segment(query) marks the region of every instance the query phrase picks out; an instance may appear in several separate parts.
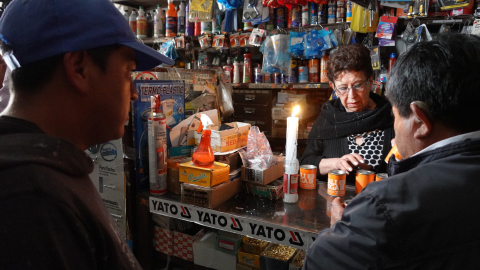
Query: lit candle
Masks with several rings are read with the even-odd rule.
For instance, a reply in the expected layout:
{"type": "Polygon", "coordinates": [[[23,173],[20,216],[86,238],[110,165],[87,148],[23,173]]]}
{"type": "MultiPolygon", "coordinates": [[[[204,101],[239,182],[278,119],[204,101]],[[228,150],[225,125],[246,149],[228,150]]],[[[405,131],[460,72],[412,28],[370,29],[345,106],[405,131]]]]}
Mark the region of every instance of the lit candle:
{"type": "Polygon", "coordinates": [[[296,158],[297,152],[298,124],[299,120],[295,115],[299,113],[299,106],[297,105],[294,109],[291,117],[287,118],[286,150],[286,155],[284,163],[284,196],[283,201],[286,203],[296,203],[298,200],[298,196],[297,192],[298,186],[298,180],[299,178],[298,173],[299,167],[297,157],[296,158]]]}
{"type": "Polygon", "coordinates": [[[298,114],[299,110],[299,106],[298,105],[293,109],[292,116],[287,118],[287,123],[286,144],[286,156],[285,160],[290,161],[291,161],[297,158],[297,148],[298,128],[299,118],[294,116],[298,114]]]}

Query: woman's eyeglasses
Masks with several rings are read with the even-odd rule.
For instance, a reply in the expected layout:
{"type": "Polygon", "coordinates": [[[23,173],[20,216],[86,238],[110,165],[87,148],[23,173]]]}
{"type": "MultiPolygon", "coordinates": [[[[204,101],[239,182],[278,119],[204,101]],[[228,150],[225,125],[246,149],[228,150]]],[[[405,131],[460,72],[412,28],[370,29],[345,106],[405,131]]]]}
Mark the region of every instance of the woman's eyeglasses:
{"type": "Polygon", "coordinates": [[[337,95],[343,95],[347,94],[350,89],[355,92],[361,92],[365,90],[368,83],[368,79],[366,82],[356,84],[351,87],[339,87],[334,89],[337,93],[337,95]]]}

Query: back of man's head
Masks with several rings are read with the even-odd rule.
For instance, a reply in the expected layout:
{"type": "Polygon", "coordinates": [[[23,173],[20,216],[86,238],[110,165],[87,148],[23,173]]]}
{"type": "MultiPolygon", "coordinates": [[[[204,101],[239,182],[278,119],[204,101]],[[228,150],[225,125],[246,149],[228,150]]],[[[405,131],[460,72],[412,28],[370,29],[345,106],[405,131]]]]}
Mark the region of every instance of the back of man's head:
{"type": "Polygon", "coordinates": [[[414,101],[421,101],[427,104],[430,111],[426,113],[432,121],[439,123],[456,132],[463,133],[480,130],[480,121],[471,121],[480,114],[480,93],[479,89],[480,83],[480,77],[475,71],[480,62],[480,37],[468,35],[452,34],[441,34],[433,41],[417,43],[410,50],[400,56],[391,72],[387,86],[387,96],[390,101],[397,109],[400,116],[405,117],[411,115],[410,103],[414,101]]]}

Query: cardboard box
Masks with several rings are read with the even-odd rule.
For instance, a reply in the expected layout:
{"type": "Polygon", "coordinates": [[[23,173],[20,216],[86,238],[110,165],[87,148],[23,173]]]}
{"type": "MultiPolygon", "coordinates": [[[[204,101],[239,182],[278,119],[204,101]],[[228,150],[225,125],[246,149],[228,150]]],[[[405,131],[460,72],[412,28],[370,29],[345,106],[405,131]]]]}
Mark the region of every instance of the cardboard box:
{"type": "Polygon", "coordinates": [[[249,237],[245,236],[242,240],[244,252],[256,255],[260,255],[268,245],[270,243],[269,242],[261,240],[256,240],[260,242],[261,243],[257,244],[249,243],[249,237]]]}
{"type": "MultiPolygon", "coordinates": [[[[251,124],[247,123],[238,122],[224,123],[235,128],[232,129],[219,131],[221,125],[212,125],[207,128],[211,130],[211,146],[214,151],[219,152],[226,152],[240,148],[246,146],[249,132],[251,124]]],[[[195,133],[196,144],[200,144],[201,134],[195,133]]]]}
{"type": "Polygon", "coordinates": [[[154,226],[154,242],[155,250],[168,255],[173,255],[173,238],[174,232],[170,230],[164,229],[158,226],[154,226]]]}
{"type": "Polygon", "coordinates": [[[239,249],[238,254],[238,262],[243,265],[257,269],[261,269],[260,266],[260,255],[250,254],[243,251],[243,247],[239,249]]]}
{"type": "Polygon", "coordinates": [[[260,257],[260,261],[261,269],[266,270],[288,270],[289,268],[289,263],[295,255],[298,250],[298,249],[293,248],[296,250],[291,254],[292,255],[284,260],[283,260],[266,256],[266,252],[272,248],[279,244],[276,244],[270,243],[265,249],[262,253],[260,257]]]}
{"type": "Polygon", "coordinates": [[[242,165],[241,172],[241,179],[245,181],[249,181],[264,185],[268,184],[281,177],[283,177],[284,171],[283,164],[284,157],[274,156],[276,160],[277,164],[263,171],[246,168],[242,165]]]}
{"type": "Polygon", "coordinates": [[[237,254],[240,247],[241,247],[242,243],[243,236],[238,234],[233,233],[224,231],[219,231],[219,232],[216,239],[215,245],[215,249],[224,252],[229,253],[235,255],[237,254]]]}
{"type": "Polygon", "coordinates": [[[282,91],[277,94],[277,102],[280,103],[287,103],[292,102],[299,101],[302,99],[307,100],[307,94],[296,94],[284,92],[282,91]]]}
{"type": "Polygon", "coordinates": [[[205,233],[203,229],[197,230],[198,229],[193,229],[183,233],[181,232],[174,231],[173,239],[174,243],[173,256],[175,256],[192,262],[194,261],[193,244],[197,240],[202,238],[205,233]]]}
{"type": "Polygon", "coordinates": [[[179,180],[179,164],[191,161],[191,157],[180,157],[176,158],[172,158],[167,160],[167,183],[168,191],[177,194],[181,194],[181,183],[179,180]]]}
{"type": "Polygon", "coordinates": [[[239,193],[242,189],[242,180],[238,178],[231,181],[226,182],[211,188],[208,188],[190,184],[182,184],[182,190],[181,194],[182,202],[202,207],[213,209],[234,196],[239,193]]]}
{"type": "Polygon", "coordinates": [[[210,268],[222,270],[227,269],[235,269],[237,262],[236,254],[233,255],[222,252],[215,249],[215,243],[217,235],[213,232],[209,232],[200,239],[193,243],[194,263],[198,265],[210,268]]]}
{"type": "Polygon", "coordinates": [[[215,155],[215,161],[230,165],[230,172],[232,172],[236,170],[241,167],[242,163],[241,158],[239,158],[239,153],[237,152],[235,152],[230,154],[224,155],[215,155]]]}
{"type": "Polygon", "coordinates": [[[271,200],[277,200],[281,198],[283,198],[283,180],[278,179],[266,185],[263,185],[251,182],[246,182],[247,192],[249,194],[251,194],[259,197],[263,197],[267,198],[271,200]]]}
{"type": "Polygon", "coordinates": [[[179,165],[180,174],[179,177],[180,182],[188,183],[206,187],[212,187],[222,183],[228,181],[230,169],[229,165],[217,162],[214,162],[213,168],[208,168],[198,167],[193,164],[193,162],[187,162],[179,165]]]}
{"type": "MultiPolygon", "coordinates": [[[[272,108],[272,120],[285,120],[292,115],[293,109],[294,108],[281,106],[277,106],[272,108]]],[[[300,119],[305,119],[314,116],[318,116],[320,111],[320,107],[317,105],[307,105],[309,106],[304,106],[300,109],[300,113],[297,117],[300,119]]]]}
{"type": "Polygon", "coordinates": [[[289,265],[289,270],[300,270],[303,266],[305,255],[306,252],[303,250],[299,250],[292,260],[289,265]]]}

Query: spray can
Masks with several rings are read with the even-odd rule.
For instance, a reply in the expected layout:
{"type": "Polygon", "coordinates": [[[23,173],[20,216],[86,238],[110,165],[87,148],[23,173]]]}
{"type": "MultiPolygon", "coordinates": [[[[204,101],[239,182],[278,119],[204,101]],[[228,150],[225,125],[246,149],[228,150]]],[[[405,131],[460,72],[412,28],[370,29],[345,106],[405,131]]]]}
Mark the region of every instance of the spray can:
{"type": "Polygon", "coordinates": [[[275,13],[274,8],[270,7],[269,8],[269,21],[267,22],[266,29],[267,30],[269,31],[274,29],[275,27],[274,19],[274,15],[275,13]]]}
{"type": "Polygon", "coordinates": [[[188,36],[194,36],[194,33],[195,23],[190,22],[188,18],[189,18],[189,5],[187,5],[186,8],[186,14],[185,31],[185,35],[188,36]]]}
{"type": "Polygon", "coordinates": [[[201,34],[201,22],[195,22],[194,25],[194,36],[200,36],[201,34]]]}
{"type": "Polygon", "coordinates": [[[324,54],[324,56],[322,56],[320,66],[321,70],[320,77],[320,82],[323,83],[328,83],[329,81],[327,74],[327,64],[329,57],[327,54],[324,54]]]}
{"type": "Polygon", "coordinates": [[[310,24],[310,6],[309,8],[310,3],[307,2],[305,6],[302,6],[302,26],[309,26],[310,24]]]}
{"type": "Polygon", "coordinates": [[[293,59],[291,60],[290,69],[290,74],[288,79],[288,83],[297,83],[298,81],[298,67],[297,60],[293,59]]]}
{"type": "Polygon", "coordinates": [[[310,17],[311,25],[317,25],[318,23],[318,5],[315,3],[310,3],[310,17]]]}
{"type": "Polygon", "coordinates": [[[129,25],[133,33],[136,34],[137,28],[137,15],[135,10],[134,9],[131,13],[131,14],[129,18],[129,25]]]}
{"type": "Polygon", "coordinates": [[[317,59],[310,59],[308,63],[309,71],[309,82],[318,83],[319,81],[319,60],[317,59]]]}
{"type": "Polygon", "coordinates": [[[341,23],[344,22],[345,14],[345,2],[343,0],[339,0],[335,3],[337,3],[336,12],[336,21],[337,23],[341,23]]]}
{"type": "Polygon", "coordinates": [[[160,109],[161,103],[160,95],[151,96],[151,105],[152,111],[151,115],[148,119],[148,136],[149,158],[149,171],[150,193],[153,195],[161,195],[167,193],[167,151],[166,122],[166,117],[160,109]]]}
{"type": "Polygon", "coordinates": [[[257,66],[254,70],[254,82],[257,83],[263,83],[264,81],[264,76],[262,72],[261,65],[259,64],[257,64],[257,66]]]}
{"type": "Polygon", "coordinates": [[[327,22],[328,24],[332,24],[336,22],[336,5],[335,0],[329,0],[328,3],[328,17],[327,22]]]}
{"type": "Polygon", "coordinates": [[[283,7],[278,7],[280,8],[276,8],[276,25],[278,29],[281,29],[286,27],[286,23],[285,8],[283,7]]]}
{"type": "Polygon", "coordinates": [[[346,4],[346,22],[350,22],[352,21],[353,11],[353,6],[351,1],[347,1],[346,4]]]}
{"type": "Polygon", "coordinates": [[[297,27],[302,26],[302,14],[301,9],[298,5],[297,7],[293,7],[291,10],[291,27],[297,27]]]}
{"type": "Polygon", "coordinates": [[[248,48],[245,49],[244,58],[244,62],[243,83],[252,83],[252,53],[249,52],[248,48]]]}
{"type": "Polygon", "coordinates": [[[241,66],[238,58],[237,56],[234,60],[234,68],[233,83],[236,84],[241,83],[240,70],[241,66]]]}
{"type": "Polygon", "coordinates": [[[181,1],[181,3],[179,6],[179,10],[177,13],[177,34],[180,35],[184,35],[185,33],[185,20],[186,14],[185,9],[185,5],[184,1],[181,1]]]}

